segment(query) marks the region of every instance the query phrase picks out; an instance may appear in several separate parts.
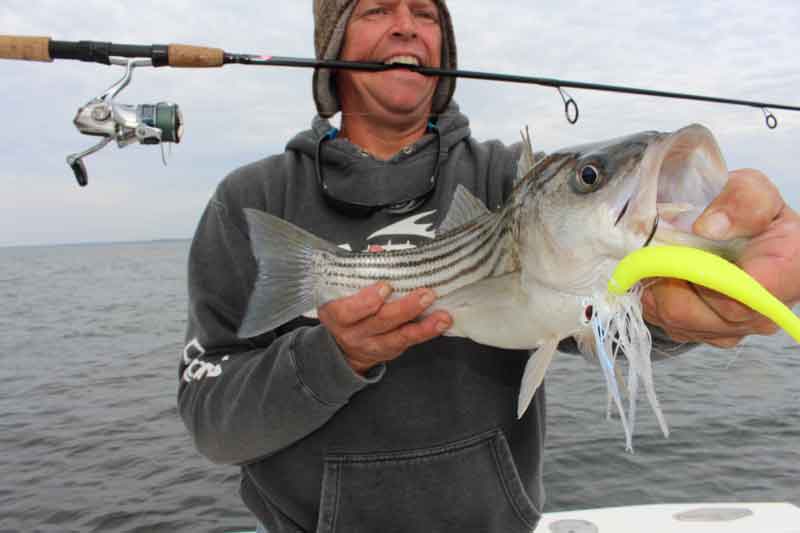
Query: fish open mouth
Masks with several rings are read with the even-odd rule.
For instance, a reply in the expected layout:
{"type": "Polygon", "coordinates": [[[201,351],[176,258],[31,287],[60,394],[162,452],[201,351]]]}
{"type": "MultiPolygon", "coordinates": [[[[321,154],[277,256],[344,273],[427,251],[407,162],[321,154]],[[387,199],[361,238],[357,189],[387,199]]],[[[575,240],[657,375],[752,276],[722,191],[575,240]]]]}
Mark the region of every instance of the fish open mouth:
{"type": "Polygon", "coordinates": [[[615,226],[621,223],[636,235],[651,240],[656,232],[658,236],[665,235],[669,241],[671,233],[691,233],[693,223],[711,201],[724,187],[728,173],[721,151],[712,133],[702,125],[694,124],[671,133],[660,136],[646,149],[639,167],[639,179],[633,192],[623,206],[616,219],[615,226]]]}

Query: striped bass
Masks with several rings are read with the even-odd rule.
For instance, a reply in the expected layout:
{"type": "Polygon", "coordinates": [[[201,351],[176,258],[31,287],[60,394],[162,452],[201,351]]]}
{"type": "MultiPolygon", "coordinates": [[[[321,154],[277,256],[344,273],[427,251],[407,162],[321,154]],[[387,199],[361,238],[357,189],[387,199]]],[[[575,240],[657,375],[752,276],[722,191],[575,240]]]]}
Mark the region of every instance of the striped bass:
{"type": "Polygon", "coordinates": [[[454,322],[447,334],[502,348],[534,350],[524,371],[517,413],[522,416],[540,383],[561,340],[574,336],[585,355],[600,358],[603,347],[597,340],[606,331],[608,348],[616,351],[614,338],[625,338],[634,383],[642,380],[665,435],[667,430],[655,397],[650,366],[650,336],[641,316],[638,291],[628,301],[611,301],[605,289],[616,264],[629,253],[645,245],[680,244],[702,248],[726,256],[735,256],[742,243],[707,241],[690,233],[693,221],[723,188],[729,174],[716,140],[707,128],[694,124],[671,133],[650,131],[559,150],[535,160],[529,137],[523,132],[523,154],[519,162],[517,181],[505,206],[493,213],[462,186],[458,187],[446,217],[433,240],[416,248],[373,253],[351,253],[265,212],[246,209],[252,248],[260,269],[239,334],[243,337],[256,336],[339,297],[352,294],[381,280],[392,284],[394,299],[422,286],[435,290],[439,298],[429,311],[446,310],[454,322]],[[590,323],[605,320],[602,331],[590,323]]]}

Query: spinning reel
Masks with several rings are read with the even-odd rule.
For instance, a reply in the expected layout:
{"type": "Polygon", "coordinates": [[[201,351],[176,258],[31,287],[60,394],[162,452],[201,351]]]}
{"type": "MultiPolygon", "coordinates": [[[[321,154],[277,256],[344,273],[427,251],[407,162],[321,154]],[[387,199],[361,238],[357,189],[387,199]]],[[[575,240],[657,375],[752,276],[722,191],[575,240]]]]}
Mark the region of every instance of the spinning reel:
{"type": "Polygon", "coordinates": [[[125,75],[101,95],[91,100],[78,110],[73,122],[80,132],[86,135],[104,137],[97,144],[84,151],[67,156],[67,163],[73,171],[79,186],[88,185],[88,175],[83,159],[107,146],[114,139],[120,148],[136,143],[147,145],[161,144],[163,162],[166,166],[163,143],[179,143],[183,133],[183,116],[177,104],[165,102],[150,104],[128,105],[116,102],[115,97],[130,84],[134,68],[153,65],[152,59],[127,59],[112,57],[109,62],[126,68],[125,75]]]}

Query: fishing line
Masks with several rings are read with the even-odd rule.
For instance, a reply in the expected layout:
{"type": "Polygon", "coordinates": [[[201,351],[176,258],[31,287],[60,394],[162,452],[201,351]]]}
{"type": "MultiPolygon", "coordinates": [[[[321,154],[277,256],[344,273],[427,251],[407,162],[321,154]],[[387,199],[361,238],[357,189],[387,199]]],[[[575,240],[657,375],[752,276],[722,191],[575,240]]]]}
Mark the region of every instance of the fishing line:
{"type": "Polygon", "coordinates": [[[737,362],[744,350],[744,346],[740,343],[740,344],[736,346],[733,356],[726,365],[724,369],[726,371],[730,370],[733,364],[737,362]]]}

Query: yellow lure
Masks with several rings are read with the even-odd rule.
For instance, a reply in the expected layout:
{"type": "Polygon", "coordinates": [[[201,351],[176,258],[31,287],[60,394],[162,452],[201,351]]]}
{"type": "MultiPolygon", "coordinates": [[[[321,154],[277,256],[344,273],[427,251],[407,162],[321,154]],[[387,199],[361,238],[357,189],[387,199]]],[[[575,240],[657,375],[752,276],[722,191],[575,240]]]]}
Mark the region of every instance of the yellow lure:
{"type": "Polygon", "coordinates": [[[652,277],[666,277],[682,279],[714,290],[740,302],[770,319],[787,332],[796,341],[800,344],[800,319],[785,305],[771,294],[753,278],[734,264],[711,253],[699,249],[679,246],[653,246],[639,249],[622,259],[616,268],[608,284],[608,289],[611,294],[622,295],[640,279],[652,277]]]}

